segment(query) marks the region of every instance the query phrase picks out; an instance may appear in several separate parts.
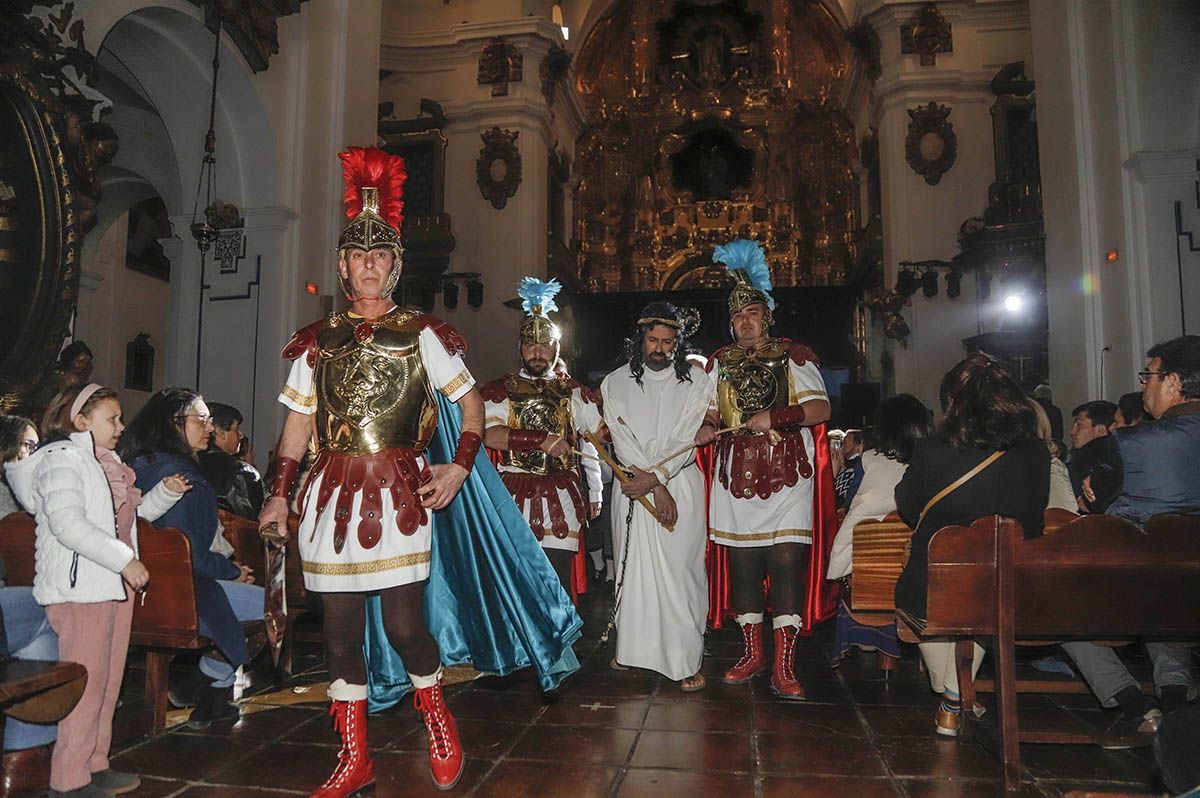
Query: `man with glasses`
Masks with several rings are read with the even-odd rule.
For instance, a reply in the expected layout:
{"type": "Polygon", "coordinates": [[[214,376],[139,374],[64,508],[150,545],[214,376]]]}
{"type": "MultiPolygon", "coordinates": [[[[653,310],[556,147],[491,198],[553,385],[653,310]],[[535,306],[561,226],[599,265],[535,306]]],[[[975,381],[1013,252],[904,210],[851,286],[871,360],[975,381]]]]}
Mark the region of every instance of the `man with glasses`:
{"type": "MultiPolygon", "coordinates": [[[[1139,374],[1145,410],[1156,420],[1114,430],[1108,438],[1108,453],[1084,488],[1085,494],[1098,509],[1142,525],[1152,516],[1167,512],[1200,516],[1200,480],[1196,480],[1196,463],[1200,461],[1200,335],[1185,335],[1154,346],[1147,352],[1148,364],[1139,374]]],[[[1152,706],[1113,649],[1082,641],[1062,644],[1104,707],[1120,706],[1123,711],[1115,726],[1121,731],[1152,734],[1163,715],[1178,709],[1197,696],[1190,666],[1191,647],[1159,643],[1145,644],[1153,665],[1155,687],[1161,703],[1161,710],[1152,706]]]]}

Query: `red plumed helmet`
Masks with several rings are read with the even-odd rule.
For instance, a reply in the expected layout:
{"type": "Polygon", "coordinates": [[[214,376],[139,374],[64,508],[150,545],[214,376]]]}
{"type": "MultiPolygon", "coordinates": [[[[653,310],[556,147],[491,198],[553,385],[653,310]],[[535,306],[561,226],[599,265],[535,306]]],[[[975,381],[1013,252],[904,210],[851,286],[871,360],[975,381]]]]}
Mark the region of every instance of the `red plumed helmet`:
{"type": "Polygon", "coordinates": [[[403,201],[403,188],[407,175],[402,157],[390,154],[376,147],[350,147],[338,155],[342,163],[345,188],[344,201],[347,216],[351,221],[344,229],[339,239],[339,250],[349,247],[368,249],[389,243],[400,250],[399,235],[402,223],[403,201]]]}

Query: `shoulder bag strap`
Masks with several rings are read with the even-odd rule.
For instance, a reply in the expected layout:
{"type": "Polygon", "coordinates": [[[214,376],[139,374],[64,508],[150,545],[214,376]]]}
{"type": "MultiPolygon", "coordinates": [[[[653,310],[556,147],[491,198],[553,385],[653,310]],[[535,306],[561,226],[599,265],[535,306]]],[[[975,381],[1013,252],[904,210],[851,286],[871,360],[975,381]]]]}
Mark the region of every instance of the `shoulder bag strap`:
{"type": "Polygon", "coordinates": [[[936,504],[987,468],[1004,454],[1003,450],[994,452],[970,470],[932,497],[924,507],[919,516],[917,527],[919,527],[924,518],[936,504]]]}

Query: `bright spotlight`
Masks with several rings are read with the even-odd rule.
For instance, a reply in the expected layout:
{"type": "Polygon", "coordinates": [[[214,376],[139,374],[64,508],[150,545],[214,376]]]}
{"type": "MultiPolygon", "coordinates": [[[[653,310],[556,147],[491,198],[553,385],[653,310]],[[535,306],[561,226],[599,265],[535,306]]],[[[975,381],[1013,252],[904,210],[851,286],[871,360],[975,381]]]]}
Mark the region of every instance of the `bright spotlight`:
{"type": "Polygon", "coordinates": [[[1022,296],[1018,294],[1011,294],[1006,296],[1003,303],[1005,310],[1011,313],[1017,313],[1023,308],[1024,300],[1022,296]]]}

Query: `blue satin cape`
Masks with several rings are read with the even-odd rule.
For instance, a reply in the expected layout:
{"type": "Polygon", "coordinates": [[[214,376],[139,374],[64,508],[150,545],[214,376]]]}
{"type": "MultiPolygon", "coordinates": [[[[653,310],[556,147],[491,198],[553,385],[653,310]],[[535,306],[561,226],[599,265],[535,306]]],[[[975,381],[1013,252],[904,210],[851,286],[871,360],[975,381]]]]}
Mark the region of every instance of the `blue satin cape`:
{"type": "MultiPolygon", "coordinates": [[[[572,646],[581,636],[582,622],[535,537],[491,462],[481,450],[460,492],[447,508],[433,513],[431,574],[425,592],[425,615],[445,665],[470,663],[481,672],[503,675],[531,665],[537,668],[541,688],[551,690],[580,667],[572,646]]],[[[367,664],[369,711],[383,710],[398,703],[413,687],[400,657],[389,643],[383,625],[378,596],[367,601],[365,655],[367,664]]],[[[439,411],[438,429],[425,456],[433,463],[451,463],[461,428],[461,410],[435,390],[439,411]]]]}

